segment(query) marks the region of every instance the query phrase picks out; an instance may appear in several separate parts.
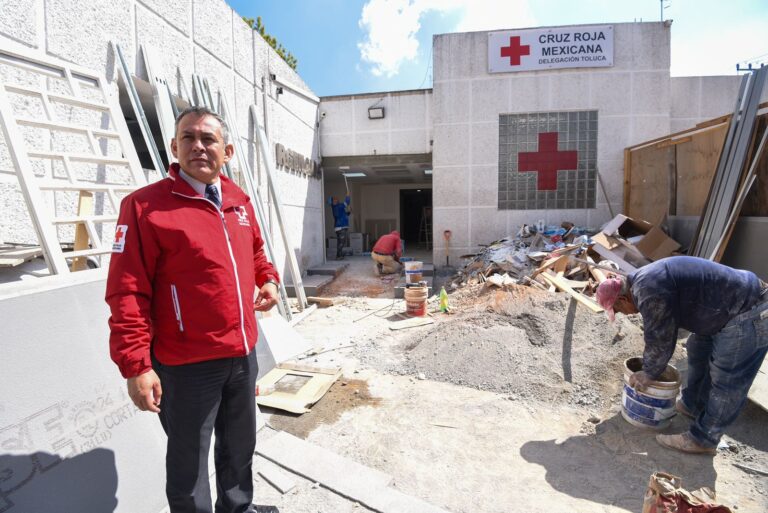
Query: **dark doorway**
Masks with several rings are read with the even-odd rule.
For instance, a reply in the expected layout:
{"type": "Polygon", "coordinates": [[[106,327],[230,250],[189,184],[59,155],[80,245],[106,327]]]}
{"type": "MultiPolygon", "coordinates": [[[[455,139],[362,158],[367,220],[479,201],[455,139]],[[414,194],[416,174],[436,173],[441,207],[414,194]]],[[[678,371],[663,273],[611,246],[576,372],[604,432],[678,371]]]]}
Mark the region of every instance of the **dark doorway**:
{"type": "Polygon", "coordinates": [[[418,247],[422,249],[431,249],[432,223],[432,190],[427,188],[422,189],[400,189],[400,217],[401,237],[412,247],[418,247]]]}

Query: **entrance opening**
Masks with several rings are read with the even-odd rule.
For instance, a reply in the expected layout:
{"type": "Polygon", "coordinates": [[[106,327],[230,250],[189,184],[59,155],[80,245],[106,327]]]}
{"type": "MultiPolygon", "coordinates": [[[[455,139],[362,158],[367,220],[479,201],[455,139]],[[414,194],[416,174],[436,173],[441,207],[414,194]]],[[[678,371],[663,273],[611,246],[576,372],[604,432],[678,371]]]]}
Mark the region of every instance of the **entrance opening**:
{"type": "Polygon", "coordinates": [[[405,242],[406,249],[432,250],[432,189],[400,189],[400,213],[401,237],[405,242]]]}

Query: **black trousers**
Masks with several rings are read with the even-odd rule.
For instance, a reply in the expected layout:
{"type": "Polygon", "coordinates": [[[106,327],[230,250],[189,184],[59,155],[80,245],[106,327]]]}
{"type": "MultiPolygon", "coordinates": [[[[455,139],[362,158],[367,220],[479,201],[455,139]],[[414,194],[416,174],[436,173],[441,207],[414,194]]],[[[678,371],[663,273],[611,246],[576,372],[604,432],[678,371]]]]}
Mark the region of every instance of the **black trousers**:
{"type": "Polygon", "coordinates": [[[256,426],[254,389],[258,369],[255,350],[246,357],[221,359],[176,366],[162,365],[153,358],[153,367],[160,377],[163,393],[159,418],[168,437],[166,460],[166,491],[171,513],[209,513],[213,512],[209,481],[208,458],[212,433],[215,433],[214,457],[216,470],[217,500],[215,506],[215,513],[244,513],[250,508],[253,496],[252,463],[256,439],[256,426]]]}
{"type": "Polygon", "coordinates": [[[336,253],[337,258],[341,258],[343,255],[343,248],[347,246],[349,242],[348,228],[344,228],[336,231],[337,241],[337,255],[336,253]]]}

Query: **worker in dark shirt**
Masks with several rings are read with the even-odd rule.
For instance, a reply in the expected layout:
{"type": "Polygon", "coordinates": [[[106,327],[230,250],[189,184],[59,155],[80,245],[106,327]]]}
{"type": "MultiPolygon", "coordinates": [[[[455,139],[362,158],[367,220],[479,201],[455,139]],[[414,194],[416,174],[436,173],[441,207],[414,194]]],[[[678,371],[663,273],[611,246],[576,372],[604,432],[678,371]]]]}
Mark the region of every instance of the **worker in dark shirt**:
{"type": "Polygon", "coordinates": [[[725,428],[734,422],[745,403],[749,389],[768,350],[768,286],[751,272],[732,268],[703,259],[691,257],[670,257],[650,264],[623,278],[610,278],[599,285],[597,292],[597,300],[612,320],[615,311],[626,314],[640,313],[643,319],[645,346],[642,369],[630,376],[630,385],[642,391],[663,372],[675,349],[678,327],[692,332],[687,341],[688,367],[687,383],[675,407],[677,411],[694,419],[688,432],[674,435],[657,435],[656,439],[662,446],[690,453],[714,453],[725,428]]]}

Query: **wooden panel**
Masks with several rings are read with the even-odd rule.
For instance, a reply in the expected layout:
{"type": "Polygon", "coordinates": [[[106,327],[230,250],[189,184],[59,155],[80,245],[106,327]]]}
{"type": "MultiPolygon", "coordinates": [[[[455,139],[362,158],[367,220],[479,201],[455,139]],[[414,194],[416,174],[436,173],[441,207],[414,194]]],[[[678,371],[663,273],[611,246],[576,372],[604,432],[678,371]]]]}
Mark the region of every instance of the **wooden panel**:
{"type": "Polygon", "coordinates": [[[677,170],[677,215],[686,216],[701,215],[703,210],[722,148],[727,130],[727,125],[722,125],[694,134],[691,140],[677,146],[677,156],[676,160],[677,170]]]}
{"type": "Polygon", "coordinates": [[[629,193],[629,202],[627,209],[629,217],[645,220],[653,224],[659,224],[667,214],[670,198],[670,187],[675,185],[670,180],[670,166],[674,165],[674,158],[675,146],[663,147],[665,148],[647,147],[631,151],[630,160],[629,193]]]}

